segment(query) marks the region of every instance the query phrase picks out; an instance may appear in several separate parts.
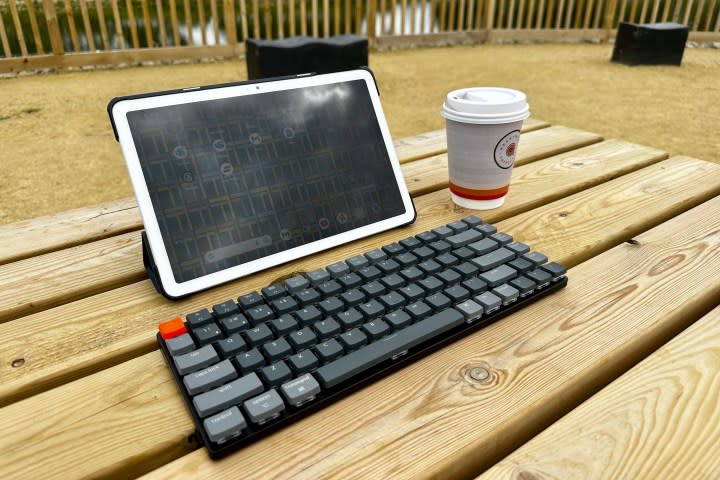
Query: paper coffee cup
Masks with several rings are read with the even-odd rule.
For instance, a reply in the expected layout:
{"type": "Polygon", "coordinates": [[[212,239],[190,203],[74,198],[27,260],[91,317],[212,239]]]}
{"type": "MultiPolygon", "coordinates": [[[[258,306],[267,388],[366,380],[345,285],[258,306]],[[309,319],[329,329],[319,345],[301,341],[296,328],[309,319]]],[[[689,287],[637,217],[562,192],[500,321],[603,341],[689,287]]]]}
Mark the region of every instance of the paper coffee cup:
{"type": "Polygon", "coordinates": [[[525,94],[519,91],[505,88],[489,87],[477,87],[453,91],[448,94],[442,109],[442,114],[446,119],[446,127],[448,151],[449,186],[452,199],[457,205],[472,209],[488,209],[498,207],[504,203],[507,194],[520,136],[520,130],[523,120],[529,116],[529,109],[525,94]]]}

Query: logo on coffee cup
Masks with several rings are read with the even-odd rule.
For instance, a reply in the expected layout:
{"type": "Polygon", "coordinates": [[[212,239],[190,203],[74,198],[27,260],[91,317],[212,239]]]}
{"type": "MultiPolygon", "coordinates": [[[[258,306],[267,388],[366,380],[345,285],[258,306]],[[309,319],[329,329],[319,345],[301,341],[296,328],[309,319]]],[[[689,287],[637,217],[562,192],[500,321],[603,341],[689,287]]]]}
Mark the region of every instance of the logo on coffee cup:
{"type": "Polygon", "coordinates": [[[506,169],[512,167],[514,163],[515,155],[520,136],[520,130],[515,130],[504,136],[497,144],[494,151],[494,159],[499,168],[506,169]]]}

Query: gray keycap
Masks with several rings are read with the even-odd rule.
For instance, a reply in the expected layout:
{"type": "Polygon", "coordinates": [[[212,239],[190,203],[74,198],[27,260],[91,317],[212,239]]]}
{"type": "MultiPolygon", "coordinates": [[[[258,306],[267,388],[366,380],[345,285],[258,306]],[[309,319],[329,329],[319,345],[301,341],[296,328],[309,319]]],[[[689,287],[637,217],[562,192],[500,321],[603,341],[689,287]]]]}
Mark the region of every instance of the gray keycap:
{"type": "Polygon", "coordinates": [[[309,287],[310,285],[309,281],[305,278],[299,275],[294,276],[284,281],[286,287],[288,291],[293,293],[304,289],[309,287]]]}
{"type": "Polygon", "coordinates": [[[316,286],[330,280],[330,275],[323,269],[316,269],[306,274],[307,278],[309,279],[312,284],[316,286]]]}
{"type": "Polygon", "coordinates": [[[445,239],[454,248],[458,248],[469,244],[481,240],[483,236],[481,233],[474,230],[466,230],[462,232],[455,235],[450,236],[445,239]]]}
{"type": "Polygon", "coordinates": [[[506,245],[505,244],[505,248],[512,251],[518,255],[521,255],[530,251],[529,246],[523,243],[519,242],[514,242],[506,245]]]}
{"type": "Polygon", "coordinates": [[[341,277],[349,272],[349,268],[345,262],[338,262],[327,266],[327,270],[332,277],[335,278],[341,277]]]}
{"type": "Polygon", "coordinates": [[[514,238],[510,235],[502,232],[498,232],[493,234],[488,238],[490,238],[496,241],[501,245],[506,245],[512,242],[514,238]]]}
{"type": "Polygon", "coordinates": [[[537,252],[530,252],[523,255],[522,258],[531,262],[534,266],[538,266],[543,264],[547,262],[548,258],[541,253],[537,252]]]}
{"type": "Polygon", "coordinates": [[[490,292],[485,292],[480,295],[475,297],[474,300],[479,304],[483,306],[484,310],[488,314],[498,309],[501,305],[501,299],[496,295],[490,292]]]}
{"type": "Polygon", "coordinates": [[[240,402],[263,392],[264,388],[256,373],[252,373],[224,385],[196,396],[193,399],[194,405],[200,417],[206,417],[231,406],[239,404],[240,402]]]}
{"type": "Polygon", "coordinates": [[[169,350],[172,355],[178,355],[186,353],[191,351],[196,347],[192,339],[188,333],[185,333],[176,337],[166,340],[166,344],[169,350]]]}
{"type": "Polygon", "coordinates": [[[382,250],[380,249],[376,249],[365,253],[365,257],[373,264],[381,261],[387,258],[387,254],[382,250]]]}
{"type": "Polygon", "coordinates": [[[478,255],[482,255],[490,252],[498,248],[499,244],[493,240],[488,238],[484,238],[484,239],[474,242],[467,246],[478,255]]]}
{"type": "Polygon", "coordinates": [[[219,358],[212,345],[207,345],[201,348],[182,355],[174,356],[174,360],[179,373],[183,375],[205,367],[217,362],[219,358]]]}
{"type": "Polygon", "coordinates": [[[507,284],[502,284],[492,290],[492,293],[498,296],[502,301],[503,305],[507,305],[517,300],[519,294],[519,290],[507,284]]]}
{"type": "Polygon", "coordinates": [[[481,317],[484,310],[482,306],[472,300],[467,300],[462,303],[454,307],[461,312],[465,318],[466,322],[469,323],[481,317]]]}
{"type": "Polygon", "coordinates": [[[479,275],[479,278],[487,282],[490,287],[494,287],[507,282],[517,276],[517,272],[512,268],[505,265],[500,265],[500,266],[489,271],[483,273],[479,275]]]}
{"type": "Polygon", "coordinates": [[[490,270],[515,258],[515,254],[506,248],[501,248],[492,252],[482,255],[471,260],[471,262],[477,266],[483,272],[490,270]]]}
{"type": "Polygon", "coordinates": [[[471,216],[463,217],[462,221],[472,227],[477,226],[482,224],[482,220],[478,217],[474,215],[469,215],[471,216]]]}
{"type": "Polygon", "coordinates": [[[222,441],[238,435],[247,425],[243,416],[237,407],[233,407],[212,417],[207,418],[204,422],[205,429],[211,441],[221,443],[222,441]]]}
{"type": "Polygon", "coordinates": [[[276,416],[286,408],[283,401],[276,390],[271,390],[245,401],[243,404],[251,422],[260,424],[276,416]]]}
{"type": "Polygon", "coordinates": [[[228,359],[199,371],[186,375],[183,380],[188,392],[193,395],[209,389],[227,382],[237,377],[237,372],[228,359]]]}
{"type": "Polygon", "coordinates": [[[313,399],[321,390],[318,382],[309,374],[305,374],[292,381],[286,383],[281,386],[281,392],[290,405],[297,406],[313,399]]]}
{"type": "Polygon", "coordinates": [[[346,260],[345,263],[353,270],[357,270],[370,264],[369,260],[362,255],[356,255],[346,260]]]}

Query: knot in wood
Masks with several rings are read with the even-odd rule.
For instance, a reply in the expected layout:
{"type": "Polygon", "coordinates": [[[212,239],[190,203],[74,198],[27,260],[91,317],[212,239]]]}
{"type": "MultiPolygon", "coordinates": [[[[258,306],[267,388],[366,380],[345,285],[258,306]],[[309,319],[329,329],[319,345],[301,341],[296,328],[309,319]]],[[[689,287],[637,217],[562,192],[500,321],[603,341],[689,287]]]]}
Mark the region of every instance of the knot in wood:
{"type": "Polygon", "coordinates": [[[11,366],[14,368],[18,368],[24,365],[25,361],[25,359],[23,358],[19,358],[12,361],[11,366]]]}
{"type": "Polygon", "coordinates": [[[475,367],[470,369],[469,374],[472,379],[476,381],[482,382],[487,380],[490,376],[490,372],[486,369],[482,367],[475,367]]]}

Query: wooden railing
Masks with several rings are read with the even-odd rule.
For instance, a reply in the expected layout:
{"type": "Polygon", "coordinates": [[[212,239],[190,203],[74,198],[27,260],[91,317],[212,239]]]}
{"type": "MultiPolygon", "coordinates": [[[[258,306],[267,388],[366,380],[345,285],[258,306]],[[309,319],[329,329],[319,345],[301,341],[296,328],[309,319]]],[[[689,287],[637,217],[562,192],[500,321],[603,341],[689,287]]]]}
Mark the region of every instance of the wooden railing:
{"type": "Polygon", "coordinates": [[[375,49],[428,44],[520,40],[553,41],[608,40],[622,19],[642,23],[672,21],[689,25],[692,39],[720,42],[720,0],[0,0],[0,73],[43,68],[59,68],[97,64],[174,60],[184,58],[241,56],[244,52],[242,42],[247,38],[280,38],[297,35],[327,36],[348,33],[366,35],[375,49]]]}

